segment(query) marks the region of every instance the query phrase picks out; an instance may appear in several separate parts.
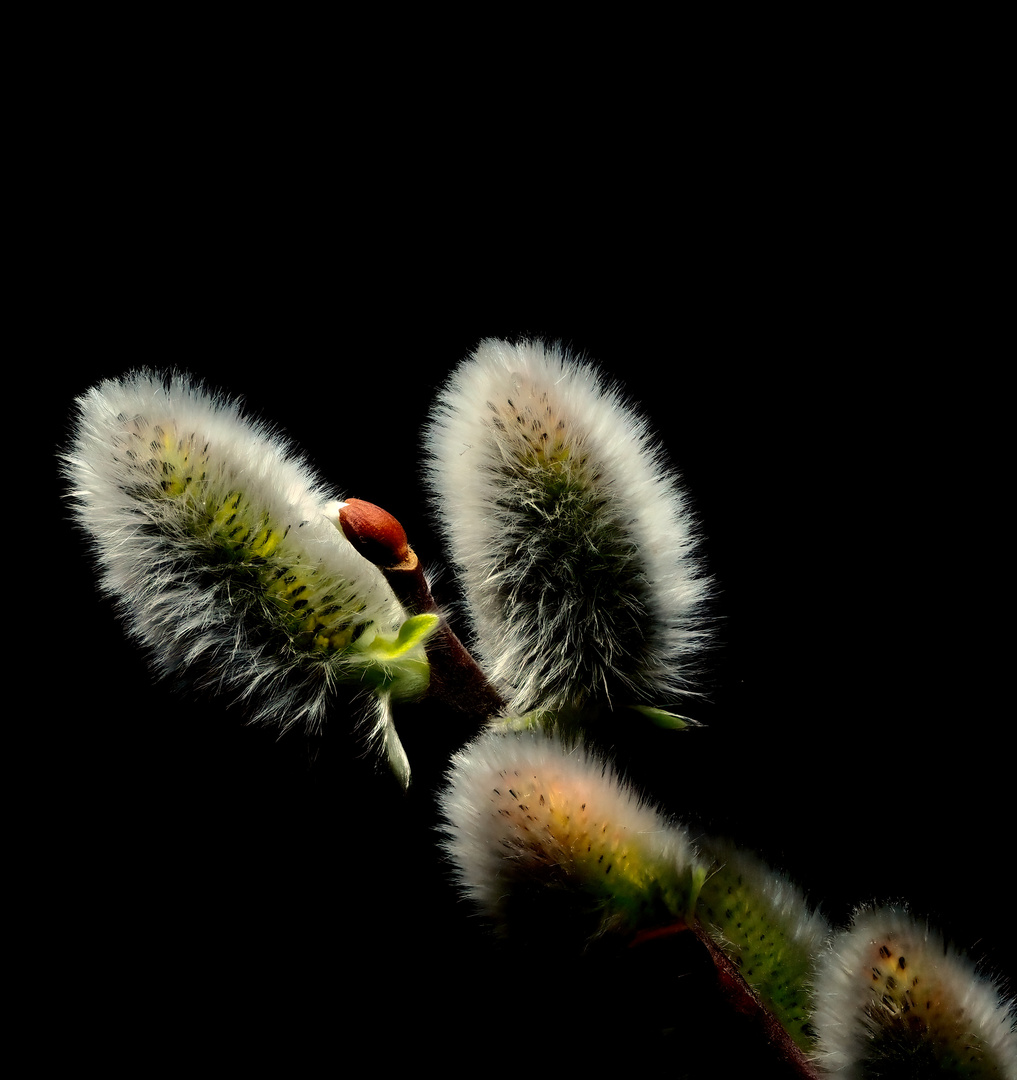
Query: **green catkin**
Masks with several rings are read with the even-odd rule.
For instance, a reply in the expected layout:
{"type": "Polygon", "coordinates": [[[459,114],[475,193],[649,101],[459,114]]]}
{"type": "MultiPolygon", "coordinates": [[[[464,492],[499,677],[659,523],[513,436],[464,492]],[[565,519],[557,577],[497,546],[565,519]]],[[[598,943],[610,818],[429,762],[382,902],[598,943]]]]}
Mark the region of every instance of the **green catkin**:
{"type": "Polygon", "coordinates": [[[700,842],[704,854],[713,854],[716,861],[699,894],[696,915],[740,971],[742,976],[802,1050],[811,1051],[816,1041],[811,1021],[812,1007],[811,987],[818,959],[829,935],[825,921],[808,907],[793,885],[753,856],[722,843],[700,842]]]}

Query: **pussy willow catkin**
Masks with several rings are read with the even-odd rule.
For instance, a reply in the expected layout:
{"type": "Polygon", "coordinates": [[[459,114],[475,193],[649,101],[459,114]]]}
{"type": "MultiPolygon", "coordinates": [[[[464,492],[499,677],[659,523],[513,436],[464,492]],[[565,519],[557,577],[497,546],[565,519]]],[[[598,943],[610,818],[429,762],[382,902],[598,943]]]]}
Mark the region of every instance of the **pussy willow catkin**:
{"type": "Polygon", "coordinates": [[[497,725],[456,753],[439,800],[443,818],[443,842],[464,892],[498,925],[511,932],[514,915],[563,923],[561,908],[540,907],[557,898],[571,904],[575,924],[596,935],[608,929],[631,930],[658,926],[687,916],[706,870],[685,830],[645,801],[605,761],[580,744],[564,740],[539,728],[515,731],[497,725]],[[535,903],[535,913],[524,910],[535,903]]]}
{"type": "Polygon", "coordinates": [[[139,372],[95,386],[77,401],[73,439],[63,459],[75,516],[92,541],[102,588],[113,597],[130,633],[143,643],[158,674],[179,673],[247,705],[254,720],[318,726],[339,685],[373,690],[380,705],[377,736],[398,759],[401,754],[387,707],[392,698],[417,696],[428,685],[422,627],[411,622],[378,568],[355,551],[338,526],[339,503],[289,442],[264,424],[245,416],[241,405],[179,375],[139,372]]]}
{"type": "Polygon", "coordinates": [[[860,908],[850,927],[834,936],[831,950],[823,956],[815,984],[814,1024],[818,1035],[819,1061],[831,1075],[847,1077],[956,1076],[979,1080],[1017,1080],[1017,1041],[1015,1007],[1004,999],[995,983],[978,972],[969,957],[950,946],[937,931],[899,906],[860,908]]]}
{"type": "Polygon", "coordinates": [[[810,1053],[815,1042],[812,1021],[812,984],[820,957],[825,952],[831,930],[824,917],[810,906],[801,890],[784,874],[773,869],[756,856],[720,839],[697,837],[702,857],[714,860],[697,902],[696,916],[766,1006],[802,1050],[810,1053]]]}
{"type": "Polygon", "coordinates": [[[437,400],[426,435],[429,481],[434,504],[461,578],[484,669],[510,700],[511,713],[639,704],[663,705],[692,684],[693,658],[704,638],[700,614],[709,586],[697,560],[691,520],[678,484],[645,422],[594,369],[550,345],[486,340],[453,374],[437,400]]]}

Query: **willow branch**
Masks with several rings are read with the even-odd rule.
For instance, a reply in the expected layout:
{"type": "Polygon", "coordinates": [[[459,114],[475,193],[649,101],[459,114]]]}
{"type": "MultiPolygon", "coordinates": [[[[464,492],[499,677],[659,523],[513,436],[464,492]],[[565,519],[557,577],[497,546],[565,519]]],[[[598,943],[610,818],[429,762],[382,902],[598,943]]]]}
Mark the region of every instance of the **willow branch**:
{"type": "MultiPolygon", "coordinates": [[[[342,508],[339,519],[343,531],[360,553],[378,566],[403,605],[414,614],[438,612],[420,560],[408,543],[404,529],[395,517],[376,505],[350,498],[342,508]]],[[[506,703],[443,617],[428,647],[428,658],[432,669],[428,697],[463,715],[472,717],[481,722],[502,713],[506,703]]]]}

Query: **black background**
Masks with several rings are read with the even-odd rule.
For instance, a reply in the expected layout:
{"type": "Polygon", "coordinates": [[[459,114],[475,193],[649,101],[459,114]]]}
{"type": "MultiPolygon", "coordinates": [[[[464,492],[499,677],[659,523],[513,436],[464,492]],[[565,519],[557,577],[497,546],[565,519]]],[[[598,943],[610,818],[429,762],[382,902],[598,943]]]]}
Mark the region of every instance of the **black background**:
{"type": "MultiPolygon", "coordinates": [[[[742,1046],[695,977],[696,959],[674,944],[588,961],[497,946],[451,887],[435,845],[433,787],[465,734],[427,704],[403,712],[399,727],[416,772],[405,798],[364,753],[340,707],[320,739],[247,726],[240,711],[153,684],[143,656],[123,636],[62,502],[56,462],[77,393],[137,366],[179,367],[247,399],[252,411],[283,427],[341,493],[376,501],[400,518],[461,633],[468,637],[420,483],[420,432],[436,388],[482,336],[544,336],[595,360],[645,411],[683,477],[718,587],[704,696],[684,708],[706,726],[691,733],[619,733],[618,750],[639,786],[694,826],[728,834],[792,875],[838,925],[863,901],[903,901],[1004,973],[1014,970],[1003,883],[1012,863],[1010,705],[1004,605],[1012,576],[1001,552],[1006,462],[999,416],[1004,358],[989,327],[1002,308],[999,288],[979,271],[980,216],[933,174],[918,143],[820,141],[809,118],[786,132],[747,102],[738,127],[686,145],[678,172],[655,143],[528,155],[517,142],[475,132],[474,150],[457,159],[423,139],[415,155],[345,156],[344,145],[249,104],[206,114],[201,129],[175,128],[172,94],[132,111],[116,84],[83,107],[69,94],[26,222],[34,237],[18,273],[27,331],[17,369],[44,399],[42,429],[30,418],[58,589],[28,598],[27,614],[45,658],[11,674],[36,688],[22,761],[33,788],[18,830],[35,867],[24,882],[50,1006],[88,1017],[86,1040],[129,1042],[142,1062],[197,1052],[232,1065],[280,1042],[295,1063],[309,1048],[460,1063],[458,1048],[476,1039],[507,1057],[528,1047],[657,1046],[662,1028],[678,1059],[740,1061],[742,1046]],[[621,159],[632,183],[623,190],[612,179],[621,159]]],[[[18,556],[31,583],[32,548],[18,556]]],[[[837,129],[851,141],[851,108],[837,129]]]]}
{"type": "MultiPolygon", "coordinates": [[[[481,336],[531,334],[561,341],[594,359],[640,403],[682,472],[716,582],[717,645],[709,659],[704,696],[684,708],[706,726],[692,733],[625,733],[617,745],[634,779],[664,806],[695,825],[733,836],[791,874],[835,923],[844,922],[856,902],[901,900],[1005,971],[1010,943],[999,921],[1000,874],[1011,861],[1006,787],[1011,775],[1000,653],[989,617],[1001,579],[985,535],[980,436],[954,437],[979,372],[930,364],[898,323],[934,317],[933,311],[905,311],[878,328],[857,303],[823,290],[780,306],[733,293],[705,308],[618,305],[609,322],[585,305],[581,317],[501,312],[482,325],[473,312],[402,310],[395,296],[366,325],[349,313],[328,318],[303,299],[265,287],[221,296],[197,320],[191,296],[133,295],[127,326],[109,308],[91,314],[89,360],[74,362],[55,394],[52,439],[63,440],[73,395],[136,364],[177,365],[247,398],[253,411],[283,426],[342,493],[376,501],[400,517],[464,637],[453,576],[445,570],[420,481],[419,434],[436,387],[481,336]]],[[[63,928],[76,971],[113,970],[128,994],[160,1002],[152,1027],[220,1028],[224,1003],[244,1002],[245,1029],[288,1024],[384,1041],[401,1015],[443,1039],[460,1024],[475,1028],[534,1011],[585,1024],[591,1008],[655,1032],[688,982],[669,985],[684,961],[663,949],[647,969],[573,968],[570,960],[496,948],[452,888],[435,846],[433,792],[444,762],[465,734],[429,705],[404,710],[399,725],[417,772],[405,799],[363,753],[340,707],[319,739],[245,726],[241,712],[152,683],[142,655],[125,640],[54,489],[52,515],[66,588],[58,630],[64,639],[65,705],[44,727],[47,758],[71,766],[57,835],[62,877],[78,900],[63,928]],[[638,998],[658,978],[650,1005],[638,998]]]]}

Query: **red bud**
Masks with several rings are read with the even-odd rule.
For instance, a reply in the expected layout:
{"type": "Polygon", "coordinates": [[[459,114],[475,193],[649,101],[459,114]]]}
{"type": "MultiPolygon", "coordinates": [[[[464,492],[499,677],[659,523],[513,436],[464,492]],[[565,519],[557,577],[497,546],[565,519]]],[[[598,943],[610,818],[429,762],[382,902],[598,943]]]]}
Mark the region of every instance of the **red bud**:
{"type": "Polygon", "coordinates": [[[405,531],[397,519],[385,510],[367,501],[351,498],[346,501],[339,514],[339,522],[343,532],[360,554],[377,565],[385,567],[393,566],[405,561],[410,553],[405,531]]]}

